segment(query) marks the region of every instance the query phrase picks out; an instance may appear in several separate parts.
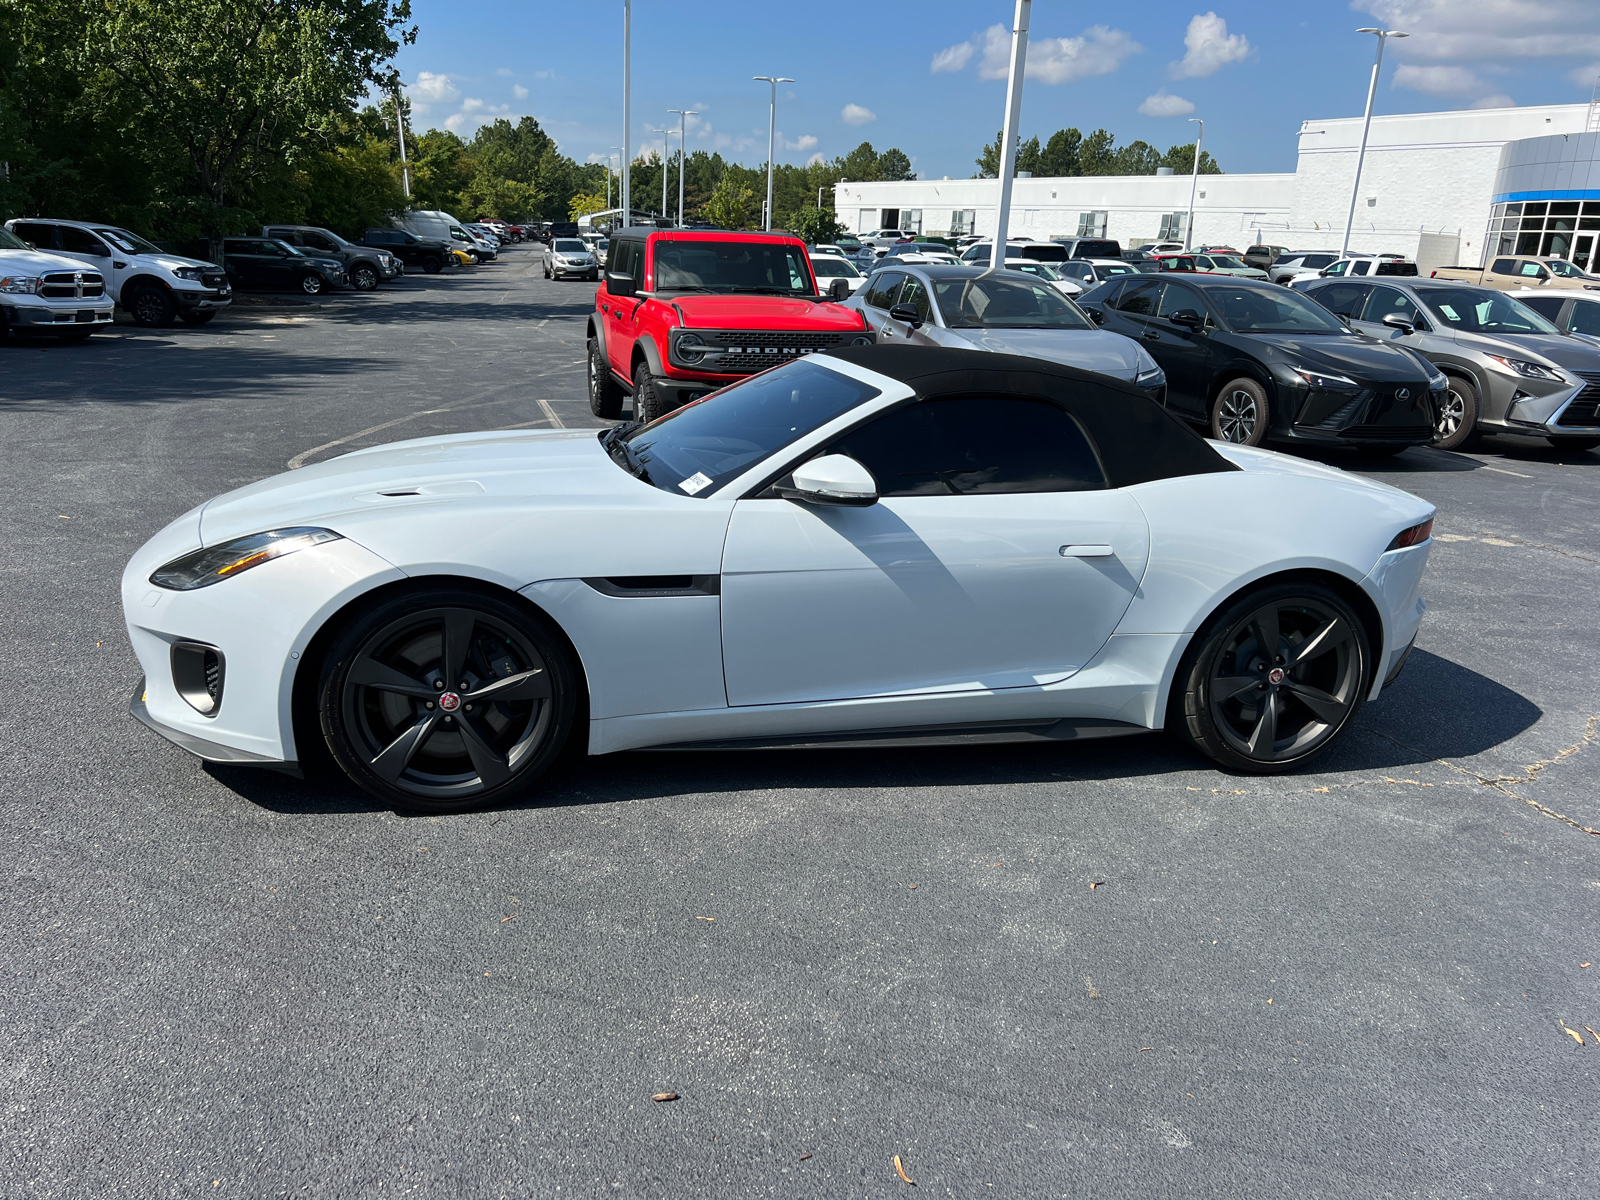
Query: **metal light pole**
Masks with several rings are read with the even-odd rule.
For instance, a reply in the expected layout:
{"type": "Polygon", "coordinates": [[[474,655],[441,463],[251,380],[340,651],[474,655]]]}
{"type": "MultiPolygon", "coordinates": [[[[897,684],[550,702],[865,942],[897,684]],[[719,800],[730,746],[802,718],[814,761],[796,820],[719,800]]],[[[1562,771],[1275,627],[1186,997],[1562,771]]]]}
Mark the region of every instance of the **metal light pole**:
{"type": "MultiPolygon", "coordinates": [[[[611,156],[607,155],[607,208],[611,209],[611,156]]],[[[623,152],[623,147],[613,146],[607,149],[614,151],[623,152]]]]}
{"type": "Polygon", "coordinates": [[[686,161],[686,120],[688,115],[698,115],[698,110],[667,110],[680,116],[680,158],[678,198],[678,227],[682,228],[684,224],[684,180],[686,161]]]}
{"type": "Polygon", "coordinates": [[[396,88],[394,95],[396,106],[396,123],[399,140],[399,148],[401,161],[404,193],[407,199],[411,199],[411,190],[404,132],[403,113],[400,90],[396,88]]]}
{"type": "Polygon", "coordinates": [[[647,127],[648,132],[661,134],[663,138],[663,150],[661,160],[662,182],[662,196],[660,212],[661,216],[665,217],[667,213],[667,175],[668,141],[670,134],[670,128],[662,129],[647,127]]]}
{"type": "Polygon", "coordinates": [[[631,0],[623,0],[624,17],[623,44],[623,125],[622,166],[620,184],[624,229],[629,225],[631,213],[630,163],[631,45],[631,0]]]}
{"type": "Polygon", "coordinates": [[[1191,186],[1191,194],[1185,227],[1184,240],[1184,249],[1187,253],[1190,248],[1198,173],[1201,157],[1201,147],[1203,140],[1204,119],[1189,118],[1189,122],[1199,124],[1192,171],[1191,186]]]}
{"type": "Polygon", "coordinates": [[[1010,70],[999,167],[1000,192],[994,246],[991,256],[991,267],[1004,268],[1013,180],[1016,167],[1016,144],[1019,125],[1031,0],[1017,0],[1012,40],[1010,70]]]}
{"type": "Polygon", "coordinates": [[[1409,36],[1406,32],[1363,27],[1356,32],[1374,34],[1377,38],[1377,51],[1371,77],[1366,105],[1363,129],[1352,187],[1349,210],[1340,257],[1347,257],[1359,190],[1360,180],[1372,117],[1376,87],[1378,82],[1385,43],[1389,37],[1402,38],[1409,36]]]}
{"type": "Polygon", "coordinates": [[[771,97],[769,109],[769,147],[765,212],[764,224],[766,231],[771,232],[773,219],[772,213],[774,180],[774,156],[776,83],[781,82],[794,82],[795,80],[785,77],[759,77],[752,77],[757,81],[767,81],[771,86],[771,97]]]}

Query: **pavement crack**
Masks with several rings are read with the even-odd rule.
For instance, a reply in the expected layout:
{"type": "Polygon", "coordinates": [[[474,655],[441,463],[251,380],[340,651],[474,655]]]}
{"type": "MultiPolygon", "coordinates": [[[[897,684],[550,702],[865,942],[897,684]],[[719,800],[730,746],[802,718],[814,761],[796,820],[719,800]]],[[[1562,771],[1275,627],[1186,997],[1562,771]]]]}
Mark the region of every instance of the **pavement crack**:
{"type": "Polygon", "coordinates": [[[1513,791],[1511,786],[1538,782],[1540,774],[1547,768],[1558,764],[1576,754],[1600,736],[1600,712],[1587,718],[1584,734],[1578,741],[1549,758],[1521,767],[1522,775],[1487,776],[1442,758],[1429,756],[1426,752],[1405,743],[1389,734],[1378,732],[1379,736],[1412,753],[1428,757],[1434,762],[1467,776],[1481,785],[1491,787],[1547,816],[1586,834],[1600,836],[1600,830],[1583,824],[1538,802],[1513,791]]]}

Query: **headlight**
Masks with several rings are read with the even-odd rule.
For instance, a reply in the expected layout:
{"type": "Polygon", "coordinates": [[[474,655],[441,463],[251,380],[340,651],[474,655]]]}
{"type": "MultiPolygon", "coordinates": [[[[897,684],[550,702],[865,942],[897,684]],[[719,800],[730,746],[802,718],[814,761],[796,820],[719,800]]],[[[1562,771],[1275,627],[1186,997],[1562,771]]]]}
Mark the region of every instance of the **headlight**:
{"type": "Polygon", "coordinates": [[[1562,381],[1561,375],[1541,365],[1526,361],[1494,355],[1487,356],[1516,374],[1529,378],[1558,382],[1562,381]]]}
{"type": "Polygon", "coordinates": [[[698,334],[691,332],[682,332],[676,339],[674,345],[678,359],[687,364],[699,363],[711,348],[698,334]]]}
{"type": "Polygon", "coordinates": [[[1291,372],[1308,386],[1314,389],[1325,390],[1357,390],[1361,385],[1347,377],[1291,367],[1291,372]]]}
{"type": "Polygon", "coordinates": [[[1448,388],[1449,384],[1448,378],[1441,372],[1437,371],[1429,376],[1428,383],[1430,390],[1443,390],[1448,388]]]}
{"type": "Polygon", "coordinates": [[[0,277],[0,292],[15,294],[32,294],[37,292],[41,280],[37,277],[0,277]]]}
{"type": "Polygon", "coordinates": [[[1143,388],[1152,388],[1165,384],[1166,378],[1163,370],[1157,365],[1142,371],[1136,377],[1136,386],[1143,388]]]}
{"type": "Polygon", "coordinates": [[[269,561],[321,543],[342,539],[340,535],[330,530],[313,527],[292,527],[251,535],[197,551],[176,559],[160,568],[148,578],[151,583],[170,590],[187,591],[209,586],[269,561]]]}
{"type": "Polygon", "coordinates": [[[189,281],[201,281],[203,277],[202,268],[188,267],[182,267],[174,269],[173,273],[177,278],[189,281]]]}
{"type": "Polygon", "coordinates": [[[854,346],[864,346],[875,345],[875,338],[869,334],[860,334],[853,338],[850,344],[854,346]]]}

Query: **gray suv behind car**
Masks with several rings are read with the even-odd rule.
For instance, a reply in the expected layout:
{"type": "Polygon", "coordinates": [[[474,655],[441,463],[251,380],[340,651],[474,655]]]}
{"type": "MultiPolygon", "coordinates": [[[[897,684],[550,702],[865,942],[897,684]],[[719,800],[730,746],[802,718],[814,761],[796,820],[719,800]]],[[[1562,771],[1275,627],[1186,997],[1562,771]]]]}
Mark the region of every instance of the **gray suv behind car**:
{"type": "Polygon", "coordinates": [[[1299,289],[1366,335],[1407,345],[1440,369],[1450,382],[1446,402],[1435,416],[1435,446],[1445,449],[1467,449],[1485,433],[1543,437],[1560,449],[1579,451],[1600,447],[1600,348],[1564,333],[1537,312],[1498,290],[1444,280],[1387,278],[1382,282],[1327,278],[1304,284],[1299,289]]]}
{"type": "Polygon", "coordinates": [[[287,242],[311,257],[336,259],[344,264],[346,275],[351,285],[358,290],[373,290],[382,282],[386,282],[403,274],[403,268],[398,258],[384,250],[353,244],[324,228],[292,225],[274,225],[262,228],[261,236],[287,242]]]}

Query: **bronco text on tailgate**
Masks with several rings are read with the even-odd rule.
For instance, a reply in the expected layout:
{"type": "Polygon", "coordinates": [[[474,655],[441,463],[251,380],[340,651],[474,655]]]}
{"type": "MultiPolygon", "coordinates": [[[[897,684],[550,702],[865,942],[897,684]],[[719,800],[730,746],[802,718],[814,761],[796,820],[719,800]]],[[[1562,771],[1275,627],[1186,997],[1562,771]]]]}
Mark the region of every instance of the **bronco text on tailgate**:
{"type": "Polygon", "coordinates": [[[794,237],[726,231],[664,231],[640,226],[612,234],[606,269],[588,325],[588,373],[590,406],[596,417],[620,419],[625,395],[632,395],[635,419],[651,420],[737,380],[792,358],[837,346],[873,343],[862,315],[818,293],[805,243],[794,237]]]}

